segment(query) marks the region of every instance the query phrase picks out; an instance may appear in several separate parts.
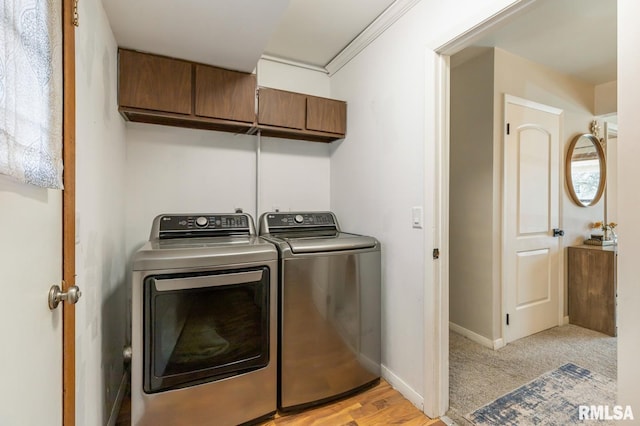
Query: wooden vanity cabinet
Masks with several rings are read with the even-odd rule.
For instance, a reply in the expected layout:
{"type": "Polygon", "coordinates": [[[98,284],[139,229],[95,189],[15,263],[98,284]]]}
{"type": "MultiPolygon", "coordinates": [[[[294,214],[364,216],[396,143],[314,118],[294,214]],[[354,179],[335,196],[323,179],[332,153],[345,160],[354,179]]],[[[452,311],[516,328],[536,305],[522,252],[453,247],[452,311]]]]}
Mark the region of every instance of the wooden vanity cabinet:
{"type": "Polygon", "coordinates": [[[569,323],[604,333],[616,337],[616,297],[617,293],[616,286],[616,252],[613,246],[598,246],[583,245],[568,247],[568,297],[569,323]]]}
{"type": "Polygon", "coordinates": [[[122,49],[119,52],[119,103],[121,107],[127,107],[181,114],[192,114],[192,78],[191,63],[185,61],[122,49]]]}
{"type": "Polygon", "coordinates": [[[228,120],[253,123],[255,118],[256,74],[251,74],[227,70],[210,66],[200,65],[195,65],[195,114],[199,116],[228,120]]]}

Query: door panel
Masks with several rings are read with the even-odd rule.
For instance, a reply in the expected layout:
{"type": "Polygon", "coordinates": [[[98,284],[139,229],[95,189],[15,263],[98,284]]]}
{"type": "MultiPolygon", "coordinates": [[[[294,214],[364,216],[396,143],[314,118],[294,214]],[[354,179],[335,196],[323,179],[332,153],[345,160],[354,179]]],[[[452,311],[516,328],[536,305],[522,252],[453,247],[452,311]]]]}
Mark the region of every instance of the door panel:
{"type": "Polygon", "coordinates": [[[255,75],[202,65],[195,65],[195,114],[201,116],[252,123],[255,119],[255,102],[256,80],[255,75]]]}
{"type": "Polygon", "coordinates": [[[2,225],[0,243],[0,268],[6,298],[0,311],[0,320],[3,342],[0,352],[0,373],[3,385],[0,389],[0,425],[62,425],[62,309],[50,311],[47,304],[47,295],[51,285],[60,284],[62,271],[61,247],[62,191],[42,189],[14,182],[0,174],[0,221],[2,225]]]}
{"type": "Polygon", "coordinates": [[[517,253],[517,270],[516,303],[516,309],[521,309],[529,307],[535,304],[547,302],[551,298],[549,285],[550,253],[546,248],[541,250],[525,251],[517,253]]]}
{"type": "Polygon", "coordinates": [[[559,239],[553,236],[553,228],[559,228],[559,143],[561,111],[556,109],[513,97],[507,97],[505,116],[509,130],[505,138],[504,247],[503,261],[504,267],[504,308],[509,317],[504,334],[506,343],[560,324],[560,273],[559,266],[560,248],[559,239]]]}
{"type": "Polygon", "coordinates": [[[549,187],[550,177],[548,173],[540,173],[541,170],[549,170],[550,164],[549,146],[550,140],[548,133],[538,128],[524,128],[517,138],[519,158],[518,157],[519,171],[518,179],[519,183],[518,193],[519,197],[518,209],[519,225],[519,234],[546,233],[549,228],[550,196],[549,187]]]}
{"type": "Polygon", "coordinates": [[[185,114],[192,114],[192,66],[188,62],[139,52],[121,49],[119,53],[119,101],[121,106],[185,114]]]}

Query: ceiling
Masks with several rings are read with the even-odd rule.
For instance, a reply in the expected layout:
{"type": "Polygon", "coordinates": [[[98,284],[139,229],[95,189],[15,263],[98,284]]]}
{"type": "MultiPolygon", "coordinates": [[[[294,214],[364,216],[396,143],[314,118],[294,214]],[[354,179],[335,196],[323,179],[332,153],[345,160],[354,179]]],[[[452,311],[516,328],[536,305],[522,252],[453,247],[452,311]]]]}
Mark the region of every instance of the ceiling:
{"type": "Polygon", "coordinates": [[[509,21],[474,43],[472,47],[452,57],[452,66],[479,53],[488,47],[497,47],[551,68],[595,85],[616,80],[617,46],[617,0],[539,0],[515,18],[509,21]]]}
{"type": "Polygon", "coordinates": [[[134,0],[102,0],[118,46],[189,60],[251,73],[263,54],[315,66],[323,67],[396,0],[273,0],[264,1],[248,0],[134,0]]]}
{"type": "MultiPolygon", "coordinates": [[[[232,0],[182,0],[178,2],[169,0],[102,0],[118,46],[165,55],[247,72],[253,71],[259,59],[264,55],[324,68],[365,29],[385,12],[400,3],[414,4],[406,0],[232,0]]],[[[474,43],[474,48],[456,56],[456,60],[462,60],[479,49],[494,46],[595,84],[616,80],[616,0],[537,0],[517,16],[494,28],[491,33],[474,43]]]]}
{"type": "Polygon", "coordinates": [[[271,0],[265,1],[243,0],[102,0],[118,46],[214,65],[235,70],[250,72],[254,69],[268,42],[289,5],[289,0],[271,0]]]}
{"type": "Polygon", "coordinates": [[[324,67],[370,24],[395,1],[393,0],[290,0],[289,5],[275,31],[268,42],[265,53],[269,55],[317,66],[324,67]]]}

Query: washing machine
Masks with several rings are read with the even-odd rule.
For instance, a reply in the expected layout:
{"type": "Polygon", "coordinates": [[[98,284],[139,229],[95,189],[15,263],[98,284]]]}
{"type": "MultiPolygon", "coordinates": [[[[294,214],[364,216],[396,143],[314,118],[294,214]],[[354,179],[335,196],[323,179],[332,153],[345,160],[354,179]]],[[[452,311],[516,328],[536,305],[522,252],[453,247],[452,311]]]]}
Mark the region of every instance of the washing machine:
{"type": "Polygon", "coordinates": [[[235,425],[274,415],[277,407],[277,251],[273,245],[258,237],[253,220],[248,214],[164,214],[154,218],[149,241],[133,257],[132,291],[131,406],[133,425],[235,425]]]}
{"type": "Polygon", "coordinates": [[[375,238],[341,231],[336,216],[331,212],[270,212],[262,215],[259,222],[259,234],[279,249],[279,388],[278,405],[281,411],[296,410],[330,401],[362,390],[378,382],[380,377],[381,339],[381,269],[380,244],[375,238]]]}

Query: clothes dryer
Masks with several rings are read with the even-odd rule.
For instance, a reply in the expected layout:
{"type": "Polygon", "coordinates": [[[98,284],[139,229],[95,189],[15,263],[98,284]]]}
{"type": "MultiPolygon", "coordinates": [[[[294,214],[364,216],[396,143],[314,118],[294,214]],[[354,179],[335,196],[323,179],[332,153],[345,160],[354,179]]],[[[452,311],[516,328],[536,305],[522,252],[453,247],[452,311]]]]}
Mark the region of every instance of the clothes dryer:
{"type": "Polygon", "coordinates": [[[134,256],[132,280],[132,372],[131,404],[133,425],[234,425],[273,415],[276,410],[277,382],[277,251],[273,245],[257,237],[253,220],[248,214],[165,214],[154,218],[150,239],[134,256]]]}

